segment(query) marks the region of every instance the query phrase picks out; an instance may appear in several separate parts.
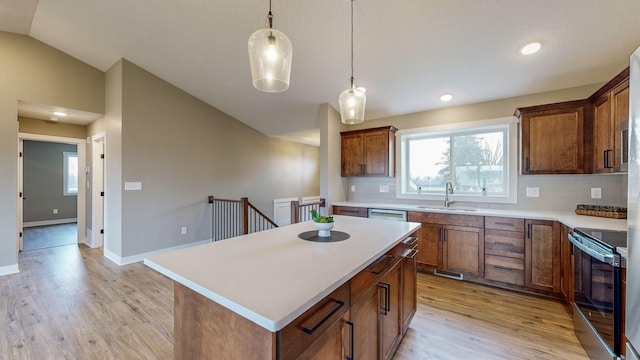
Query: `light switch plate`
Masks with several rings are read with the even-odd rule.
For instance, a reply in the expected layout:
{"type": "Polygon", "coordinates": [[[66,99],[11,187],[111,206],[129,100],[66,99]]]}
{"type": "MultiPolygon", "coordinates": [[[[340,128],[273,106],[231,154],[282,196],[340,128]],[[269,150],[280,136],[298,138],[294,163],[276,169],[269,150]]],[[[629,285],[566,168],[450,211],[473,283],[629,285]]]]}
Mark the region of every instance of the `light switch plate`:
{"type": "Polygon", "coordinates": [[[355,192],[356,190],[356,189],[355,185],[351,185],[351,192],[355,192]]]}
{"type": "Polygon", "coordinates": [[[526,196],[529,197],[539,197],[539,188],[537,187],[526,187],[526,196]]]}
{"type": "Polygon", "coordinates": [[[602,193],[601,188],[591,188],[591,198],[594,199],[601,199],[602,197],[602,193]]]}
{"type": "Polygon", "coordinates": [[[124,185],[124,190],[127,191],[142,190],[142,183],[140,182],[125,182],[124,185]]]}
{"type": "Polygon", "coordinates": [[[379,188],[379,192],[382,193],[388,193],[389,191],[389,185],[380,185],[379,188]]]}

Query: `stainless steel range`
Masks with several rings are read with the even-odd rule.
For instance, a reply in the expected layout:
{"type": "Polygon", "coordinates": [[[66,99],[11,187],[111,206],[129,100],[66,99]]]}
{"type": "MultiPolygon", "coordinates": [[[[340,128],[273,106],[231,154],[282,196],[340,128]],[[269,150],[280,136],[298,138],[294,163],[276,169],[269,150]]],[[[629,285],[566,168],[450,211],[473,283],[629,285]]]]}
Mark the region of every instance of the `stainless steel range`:
{"type": "Polygon", "coordinates": [[[621,270],[622,263],[620,255],[616,251],[616,247],[626,247],[627,241],[627,232],[622,232],[583,228],[576,228],[573,234],[569,234],[569,239],[573,245],[574,263],[574,320],[575,332],[591,359],[616,359],[621,353],[621,270]]]}

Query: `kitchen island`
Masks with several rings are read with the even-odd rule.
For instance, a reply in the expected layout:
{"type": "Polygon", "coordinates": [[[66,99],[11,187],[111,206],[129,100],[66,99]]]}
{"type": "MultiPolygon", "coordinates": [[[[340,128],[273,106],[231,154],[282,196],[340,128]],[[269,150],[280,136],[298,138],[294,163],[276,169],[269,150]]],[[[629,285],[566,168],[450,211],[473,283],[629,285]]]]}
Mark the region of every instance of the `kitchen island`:
{"type": "MultiPolygon", "coordinates": [[[[311,358],[338,351],[352,355],[362,350],[365,354],[372,347],[382,357],[387,357],[389,350],[395,351],[402,335],[395,338],[385,347],[389,341],[360,337],[351,315],[360,298],[373,293],[368,299],[381,302],[375,308],[376,319],[392,312],[402,327],[413,314],[404,303],[415,302],[415,289],[415,266],[411,267],[415,254],[415,241],[410,237],[421,224],[336,216],[334,230],[350,234],[347,240],[335,242],[314,242],[301,239],[297,235],[315,229],[312,222],[301,223],[176,251],[145,259],[145,264],[175,281],[174,343],[175,359],[270,359],[311,358]]],[[[384,319],[378,319],[368,330],[384,338],[384,319]]]]}

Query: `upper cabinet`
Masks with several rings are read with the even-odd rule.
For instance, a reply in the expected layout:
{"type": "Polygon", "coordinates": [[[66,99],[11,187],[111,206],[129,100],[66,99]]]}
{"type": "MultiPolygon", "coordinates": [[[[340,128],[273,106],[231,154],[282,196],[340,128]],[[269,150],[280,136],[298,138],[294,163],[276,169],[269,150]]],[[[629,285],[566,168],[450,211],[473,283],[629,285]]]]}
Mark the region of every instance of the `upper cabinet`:
{"type": "Polygon", "coordinates": [[[627,68],[595,93],[590,98],[593,104],[593,173],[605,173],[626,171],[622,160],[627,156],[622,152],[627,150],[623,143],[626,139],[622,136],[622,132],[629,118],[629,69],[627,68]]]}
{"type": "Polygon", "coordinates": [[[585,114],[589,108],[588,100],[581,100],[561,103],[521,108],[517,109],[515,115],[520,118],[522,147],[522,174],[580,174],[589,172],[588,162],[585,162],[585,114]]]}
{"type": "Polygon", "coordinates": [[[394,157],[395,143],[395,132],[398,130],[392,126],[375,128],[343,132],[341,132],[341,149],[342,153],[341,170],[342,177],[393,177],[395,174],[394,157]]]}

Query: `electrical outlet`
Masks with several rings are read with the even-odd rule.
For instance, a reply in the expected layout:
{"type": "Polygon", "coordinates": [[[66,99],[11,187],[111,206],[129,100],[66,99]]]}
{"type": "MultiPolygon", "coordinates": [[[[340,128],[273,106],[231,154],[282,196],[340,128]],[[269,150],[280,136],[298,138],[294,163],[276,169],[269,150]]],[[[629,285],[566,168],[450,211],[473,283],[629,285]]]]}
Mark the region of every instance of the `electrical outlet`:
{"type": "Polygon", "coordinates": [[[53,214],[58,214],[58,209],[53,209],[53,214]]]}
{"type": "Polygon", "coordinates": [[[187,228],[188,227],[185,226],[181,227],[181,233],[182,235],[186,235],[187,233],[187,228]]]}
{"type": "Polygon", "coordinates": [[[539,188],[537,187],[526,187],[526,196],[529,197],[539,197],[539,188]]]}
{"type": "Polygon", "coordinates": [[[355,192],[356,190],[356,189],[355,185],[351,185],[351,192],[355,192]]]}
{"type": "Polygon", "coordinates": [[[601,188],[591,188],[591,198],[594,199],[601,199],[602,197],[602,193],[601,188]]]}
{"type": "Polygon", "coordinates": [[[388,193],[389,191],[389,185],[380,185],[379,188],[379,192],[382,193],[388,193]]]}

